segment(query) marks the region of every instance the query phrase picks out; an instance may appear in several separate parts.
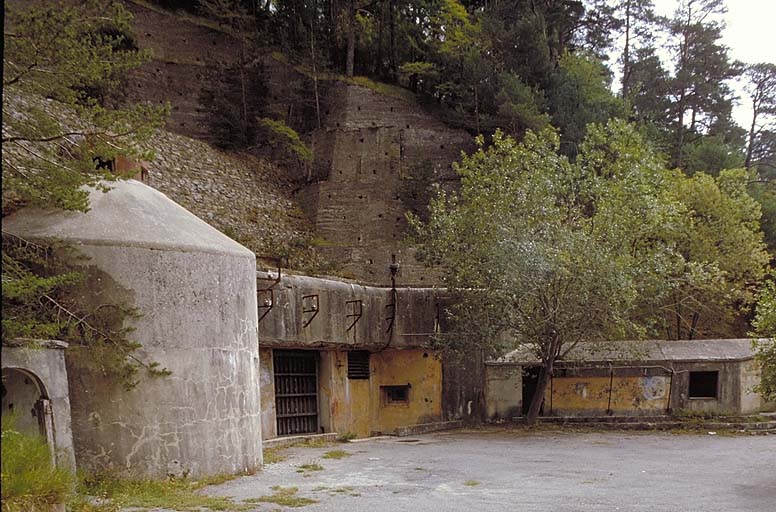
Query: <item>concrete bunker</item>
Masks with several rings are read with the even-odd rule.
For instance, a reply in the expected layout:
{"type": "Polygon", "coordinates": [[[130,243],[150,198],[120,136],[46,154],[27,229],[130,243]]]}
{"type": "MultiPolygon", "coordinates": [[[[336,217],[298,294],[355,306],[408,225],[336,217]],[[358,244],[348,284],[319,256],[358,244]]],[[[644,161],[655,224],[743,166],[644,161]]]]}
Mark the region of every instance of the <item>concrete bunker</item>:
{"type": "MultiPolygon", "coordinates": [[[[582,346],[572,351],[568,360],[558,363],[547,389],[541,414],[551,416],[641,415],[646,416],[678,413],[747,414],[760,411],[766,404],[753,388],[759,381],[759,371],[749,339],[722,339],[718,340],[696,340],[621,342],[613,350],[588,352],[582,346]]],[[[486,362],[486,389],[487,417],[492,420],[507,419],[524,415],[533,393],[538,372],[538,361],[527,350],[516,350],[495,361],[486,362]]]]}
{"type": "Polygon", "coordinates": [[[142,345],[139,355],[173,372],[169,377],[151,377],[141,373],[138,385],[127,391],[78,358],[67,356],[67,372],[71,385],[73,435],[78,465],[88,468],[112,468],[139,476],[155,477],[236,473],[257,468],[262,462],[255,266],[255,256],[246,248],[234,242],[157,191],[134,180],[111,183],[109,192],[91,191],[89,213],[24,209],[4,219],[4,230],[29,240],[57,239],[68,243],[89,259],[81,265],[90,280],[89,299],[101,303],[124,302],[136,306],[141,316],[132,320],[133,338],[142,345]]]}
{"type": "Polygon", "coordinates": [[[394,433],[405,430],[439,428],[454,420],[479,420],[479,410],[457,403],[469,397],[458,392],[459,380],[445,379],[445,362],[440,354],[428,349],[427,344],[437,325],[438,303],[444,290],[429,288],[397,288],[364,286],[352,282],[262,271],[257,274],[260,316],[259,337],[261,357],[262,431],[265,438],[314,433],[349,433],[358,437],[394,433]],[[453,404],[445,404],[445,396],[450,396],[453,404]]]}

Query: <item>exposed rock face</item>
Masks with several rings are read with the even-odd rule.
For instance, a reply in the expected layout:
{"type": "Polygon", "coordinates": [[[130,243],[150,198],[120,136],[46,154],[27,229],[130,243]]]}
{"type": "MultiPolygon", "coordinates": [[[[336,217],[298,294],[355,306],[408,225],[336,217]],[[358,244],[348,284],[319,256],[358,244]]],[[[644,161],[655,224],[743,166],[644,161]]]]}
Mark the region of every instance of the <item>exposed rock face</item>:
{"type": "Polygon", "coordinates": [[[100,370],[76,358],[68,358],[75,449],[78,467],[115,467],[136,475],[155,477],[233,473],[257,468],[262,462],[260,412],[255,257],[250,251],[223,235],[157,191],[135,181],[117,182],[109,193],[91,192],[89,213],[32,210],[24,209],[4,219],[4,231],[31,239],[57,239],[69,242],[90,259],[83,265],[95,284],[88,299],[100,304],[132,303],[142,315],[132,321],[132,337],[142,345],[140,356],[172,371],[169,377],[141,376],[139,384],[129,392],[112,383],[100,370]]]}

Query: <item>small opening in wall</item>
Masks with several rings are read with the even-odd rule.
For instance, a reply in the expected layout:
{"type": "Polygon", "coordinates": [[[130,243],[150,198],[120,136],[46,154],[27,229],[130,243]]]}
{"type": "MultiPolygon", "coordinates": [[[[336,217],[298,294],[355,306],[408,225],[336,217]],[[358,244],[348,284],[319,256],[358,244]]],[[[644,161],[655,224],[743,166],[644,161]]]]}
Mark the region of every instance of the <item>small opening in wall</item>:
{"type": "Polygon", "coordinates": [[[393,112],[394,111],[394,107],[390,107],[390,112],[393,112]]]}
{"type": "Polygon", "coordinates": [[[689,385],[688,398],[697,398],[714,399],[718,398],[718,371],[691,371],[689,374],[689,385]]]}
{"type": "Polygon", "coordinates": [[[410,126],[408,123],[406,126],[406,129],[409,129],[410,127],[410,126]]]}
{"type": "Polygon", "coordinates": [[[373,169],[372,171],[373,175],[376,175],[377,173],[377,171],[373,169]]]}
{"type": "Polygon", "coordinates": [[[348,351],[348,379],[369,379],[370,375],[370,353],[367,351],[348,351]]]}
{"type": "Polygon", "coordinates": [[[401,386],[381,386],[382,397],[384,405],[399,404],[409,404],[409,397],[410,385],[403,385],[401,386]]]}
{"type": "Polygon", "coordinates": [[[367,260],[369,265],[373,264],[373,258],[372,260],[371,258],[367,260]]]}

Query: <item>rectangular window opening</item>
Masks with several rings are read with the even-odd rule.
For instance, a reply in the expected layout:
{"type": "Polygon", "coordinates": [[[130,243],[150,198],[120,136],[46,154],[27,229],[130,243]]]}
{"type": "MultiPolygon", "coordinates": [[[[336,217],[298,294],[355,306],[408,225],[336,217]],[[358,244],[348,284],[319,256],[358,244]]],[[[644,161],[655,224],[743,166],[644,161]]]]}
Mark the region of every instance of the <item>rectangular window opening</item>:
{"type": "Polygon", "coordinates": [[[387,405],[390,404],[408,404],[409,400],[409,385],[403,385],[399,386],[381,386],[381,389],[383,397],[383,403],[387,405]]]}
{"type": "Polygon", "coordinates": [[[697,398],[714,399],[718,398],[718,371],[691,371],[689,374],[689,389],[688,398],[697,398]]]}
{"type": "Polygon", "coordinates": [[[348,379],[369,379],[370,375],[370,367],[369,363],[370,359],[370,351],[348,351],[348,379]]]}

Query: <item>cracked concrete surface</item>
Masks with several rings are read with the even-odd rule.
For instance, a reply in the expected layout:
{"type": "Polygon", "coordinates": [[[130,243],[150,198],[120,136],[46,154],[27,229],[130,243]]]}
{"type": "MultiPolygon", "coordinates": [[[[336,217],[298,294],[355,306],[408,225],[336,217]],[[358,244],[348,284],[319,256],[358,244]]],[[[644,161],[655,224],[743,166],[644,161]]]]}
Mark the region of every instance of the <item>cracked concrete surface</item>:
{"type": "MultiPolygon", "coordinates": [[[[255,475],[205,489],[208,494],[233,497],[236,501],[273,494],[272,486],[299,487],[298,495],[319,501],[302,509],[306,511],[500,511],[706,511],[769,511],[776,502],[776,438],[772,436],[737,436],[683,435],[660,433],[578,433],[544,432],[529,434],[519,431],[492,429],[424,435],[412,438],[385,438],[321,448],[288,448],[288,460],[268,465],[255,475]],[[343,449],[352,455],[338,460],[321,458],[325,451],[343,449]],[[323,465],[322,471],[297,473],[298,466],[309,463],[323,465]]],[[[255,510],[278,510],[278,505],[259,504],[255,510]]]]}

